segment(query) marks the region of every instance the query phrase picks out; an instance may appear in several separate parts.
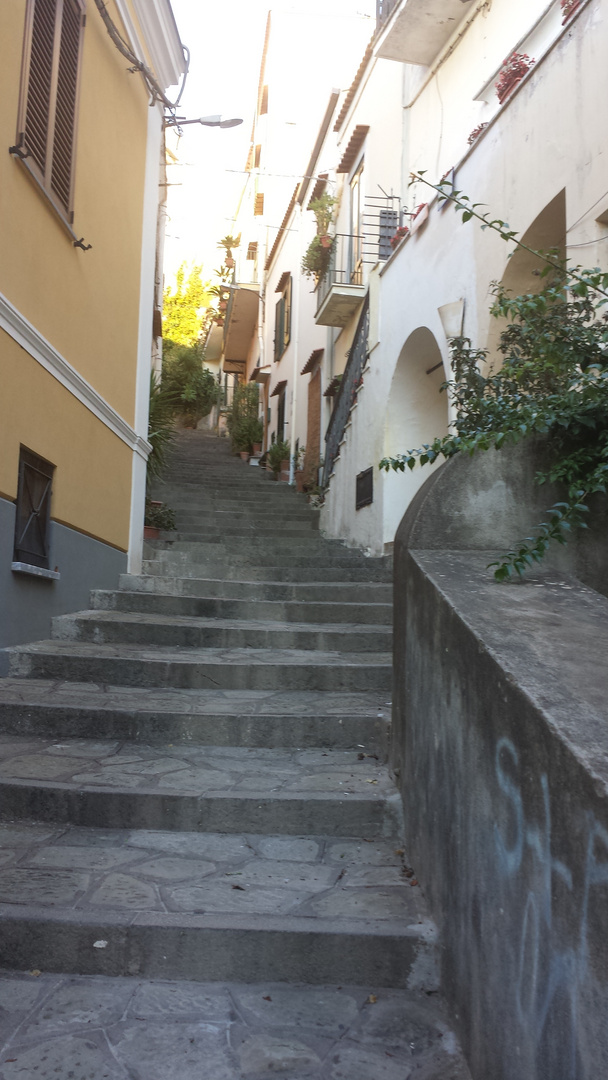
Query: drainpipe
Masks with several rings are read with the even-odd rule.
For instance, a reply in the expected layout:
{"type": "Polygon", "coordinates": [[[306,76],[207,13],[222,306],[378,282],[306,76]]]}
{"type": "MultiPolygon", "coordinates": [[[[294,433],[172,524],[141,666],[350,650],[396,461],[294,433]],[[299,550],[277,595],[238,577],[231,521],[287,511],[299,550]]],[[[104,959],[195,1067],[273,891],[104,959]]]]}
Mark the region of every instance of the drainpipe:
{"type": "Polygon", "coordinates": [[[303,208],[300,202],[296,201],[296,214],[298,241],[298,254],[297,271],[293,276],[292,309],[293,349],[293,385],[291,409],[290,456],[289,484],[293,485],[294,481],[295,467],[296,419],[297,389],[299,374],[299,324],[301,264],[302,260],[302,214],[303,208]]]}

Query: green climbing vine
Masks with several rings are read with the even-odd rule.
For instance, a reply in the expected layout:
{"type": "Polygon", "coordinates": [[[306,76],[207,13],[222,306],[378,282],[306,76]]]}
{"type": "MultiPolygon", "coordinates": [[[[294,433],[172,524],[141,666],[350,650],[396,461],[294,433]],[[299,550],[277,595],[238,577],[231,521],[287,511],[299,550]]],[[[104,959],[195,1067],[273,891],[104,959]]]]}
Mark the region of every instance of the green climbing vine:
{"type": "Polygon", "coordinates": [[[521,573],[543,558],[551,542],[565,544],[572,528],[586,527],[591,495],[605,492],[608,479],[608,318],[601,310],[608,302],[608,273],[599,269],[569,268],[555,251],[537,252],[521,242],[506,222],[480,214],[464,195],[442,185],[429,185],[453,201],[465,221],[475,218],[539,258],[545,265],[540,274],[545,279],[540,291],[512,297],[501,284],[493,284],[492,316],[507,320],[498,347],[503,359],[499,370],[487,369],[488,351],[473,348],[470,338],[457,338],[450,341],[453,378],[443,385],[456,409],[450,434],[381,462],[380,469],[403,471],[463,452],[471,454],[493,448],[497,449],[533,436],[546,436],[548,467],[536,476],[536,483],[557,482],[565,488],[564,498],[547,511],[546,518],[519,545],[491,565],[499,582],[521,573]]]}

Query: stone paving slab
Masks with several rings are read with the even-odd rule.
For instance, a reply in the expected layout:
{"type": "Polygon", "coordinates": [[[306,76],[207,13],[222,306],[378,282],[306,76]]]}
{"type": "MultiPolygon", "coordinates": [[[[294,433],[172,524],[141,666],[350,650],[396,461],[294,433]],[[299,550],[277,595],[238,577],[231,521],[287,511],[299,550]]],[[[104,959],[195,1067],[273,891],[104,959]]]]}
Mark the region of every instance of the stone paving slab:
{"type": "Polygon", "coordinates": [[[362,831],[367,837],[390,835],[400,828],[400,804],[387,773],[374,750],[303,750],[194,745],[149,745],[106,740],[100,741],[74,738],[63,744],[45,738],[0,736],[0,818],[4,820],[28,818],[93,827],[103,821],[113,827],[157,828],[216,831],[224,833],[251,831],[292,834],[330,832],[339,837],[362,831]]]}
{"type": "Polygon", "coordinates": [[[91,1080],[260,1080],[268,1076],[281,1076],[288,1080],[470,1080],[470,1074],[439,996],[387,989],[373,985],[314,986],[261,983],[256,984],[149,981],[133,978],[76,977],[0,972],[0,1077],[4,1080],[54,1080],[58,1077],[91,1080]]]}
{"type": "Polygon", "coordinates": [[[22,823],[0,824],[0,905],[37,905],[104,915],[106,911],[135,912],[266,914],[370,920],[374,923],[398,919],[422,925],[428,917],[419,885],[395,841],[305,836],[155,832],[148,830],[91,829],[22,823]]]}

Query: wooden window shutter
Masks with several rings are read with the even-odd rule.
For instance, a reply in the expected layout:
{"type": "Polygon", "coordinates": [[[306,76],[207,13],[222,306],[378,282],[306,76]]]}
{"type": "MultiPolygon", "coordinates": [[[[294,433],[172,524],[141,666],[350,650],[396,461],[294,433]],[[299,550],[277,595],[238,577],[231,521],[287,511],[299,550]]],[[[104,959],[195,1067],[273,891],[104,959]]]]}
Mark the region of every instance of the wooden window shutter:
{"type": "Polygon", "coordinates": [[[291,322],[291,309],[292,287],[292,277],[290,275],[284,291],[284,308],[283,345],[284,350],[290,342],[291,322]]]}
{"type": "Polygon", "coordinates": [[[254,216],[262,216],[264,212],[264,193],[260,192],[255,194],[254,207],[254,216]]]}
{"type": "Polygon", "coordinates": [[[18,146],[24,151],[21,155],[58,206],[71,222],[73,161],[79,69],[84,18],[82,0],[28,0],[20,111],[18,127],[18,146]]]}
{"type": "Polygon", "coordinates": [[[254,168],[260,168],[261,153],[261,149],[262,149],[260,144],[255,146],[254,157],[254,168]]]}
{"type": "Polygon", "coordinates": [[[51,185],[54,192],[66,210],[70,210],[73,152],[76,115],[76,107],[82,15],[76,0],[63,0],[63,9],[58,66],[51,185]]]}
{"type": "Polygon", "coordinates": [[[268,114],[268,86],[264,85],[262,92],[261,98],[260,111],[260,115],[268,114]]]}
{"type": "Polygon", "coordinates": [[[251,261],[257,259],[258,246],[258,242],[250,242],[248,245],[246,258],[251,261]]]}

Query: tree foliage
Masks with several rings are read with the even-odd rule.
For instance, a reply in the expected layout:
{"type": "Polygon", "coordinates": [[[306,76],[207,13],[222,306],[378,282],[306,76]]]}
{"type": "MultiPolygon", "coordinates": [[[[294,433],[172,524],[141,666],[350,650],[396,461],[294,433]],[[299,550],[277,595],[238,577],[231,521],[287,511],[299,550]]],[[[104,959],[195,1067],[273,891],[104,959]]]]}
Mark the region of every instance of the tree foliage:
{"type": "Polygon", "coordinates": [[[204,355],[202,345],[181,346],[168,342],[164,342],[161,389],[174,413],[182,416],[188,426],[195,426],[198,421],[208,414],[218,398],[219,388],[215,377],[211,371],[203,366],[204,355]]]}
{"type": "Polygon", "coordinates": [[[202,281],[202,265],[195,264],[188,270],[186,263],[182,263],[177,271],[175,288],[165,287],[163,298],[163,337],[177,345],[193,347],[199,340],[206,310],[210,302],[208,284],[202,281]]]}
{"type": "Polygon", "coordinates": [[[492,315],[508,321],[500,336],[499,350],[504,360],[499,370],[484,374],[488,352],[474,349],[469,338],[451,340],[453,379],[443,385],[457,410],[452,433],[380,463],[381,469],[403,471],[463,452],[470,454],[515,443],[532,436],[545,435],[550,463],[545,472],[537,474],[536,483],[557,482],[565,488],[564,500],[554,504],[531,536],[522,540],[516,549],[492,564],[496,580],[504,580],[541,560],[551,542],[565,543],[571,528],[586,527],[589,497],[598,492],[605,493],[608,476],[608,325],[602,309],[608,302],[608,274],[598,269],[567,268],[554,252],[537,254],[547,262],[542,275],[546,280],[542,291],[513,297],[499,284],[493,284],[492,315]]]}

